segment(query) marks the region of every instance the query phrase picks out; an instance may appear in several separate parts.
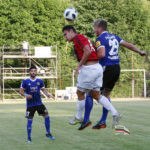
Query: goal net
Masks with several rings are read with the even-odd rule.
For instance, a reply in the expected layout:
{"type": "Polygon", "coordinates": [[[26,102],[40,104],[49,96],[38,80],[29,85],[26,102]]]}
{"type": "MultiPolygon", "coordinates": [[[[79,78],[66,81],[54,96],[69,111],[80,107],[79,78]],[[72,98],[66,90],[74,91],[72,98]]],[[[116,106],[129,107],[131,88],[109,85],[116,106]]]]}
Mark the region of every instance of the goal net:
{"type": "Polygon", "coordinates": [[[138,97],[142,97],[146,98],[146,80],[145,69],[137,69],[131,70],[125,69],[127,70],[121,70],[120,77],[119,81],[116,84],[114,89],[111,94],[112,97],[119,98],[117,97],[122,98],[130,98],[130,97],[134,98],[138,97]]]}
{"type": "MultiPolygon", "coordinates": [[[[111,97],[116,98],[135,98],[142,97],[146,98],[146,78],[145,69],[135,69],[133,70],[128,69],[124,70],[121,70],[120,77],[113,90],[111,94],[111,97]]],[[[77,80],[77,79],[73,77],[72,84],[74,86],[76,86],[77,80]]]]}

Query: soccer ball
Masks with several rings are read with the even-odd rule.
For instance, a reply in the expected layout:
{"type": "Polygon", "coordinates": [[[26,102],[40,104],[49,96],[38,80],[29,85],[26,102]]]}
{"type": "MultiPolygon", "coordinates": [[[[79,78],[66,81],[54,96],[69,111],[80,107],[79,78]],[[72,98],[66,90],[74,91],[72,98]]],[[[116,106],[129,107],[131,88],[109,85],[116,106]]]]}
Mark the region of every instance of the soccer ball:
{"type": "Polygon", "coordinates": [[[74,21],[77,17],[78,16],[78,12],[73,8],[67,8],[64,12],[64,18],[68,21],[74,21]]]}

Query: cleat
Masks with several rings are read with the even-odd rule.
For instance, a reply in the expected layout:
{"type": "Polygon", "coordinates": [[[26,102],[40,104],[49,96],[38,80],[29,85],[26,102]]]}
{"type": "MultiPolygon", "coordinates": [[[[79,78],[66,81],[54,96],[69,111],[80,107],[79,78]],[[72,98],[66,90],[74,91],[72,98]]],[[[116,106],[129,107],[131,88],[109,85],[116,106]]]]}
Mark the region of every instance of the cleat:
{"type": "Polygon", "coordinates": [[[81,125],[78,129],[78,130],[82,130],[87,127],[92,125],[92,122],[90,120],[86,123],[83,123],[83,121],[81,125]]]}
{"type": "Polygon", "coordinates": [[[82,119],[77,119],[75,116],[73,119],[69,121],[70,126],[71,125],[75,125],[78,124],[82,122],[82,119]]]}
{"type": "Polygon", "coordinates": [[[27,143],[32,143],[32,142],[31,138],[28,138],[26,142],[27,143]]]}
{"type": "Polygon", "coordinates": [[[98,122],[97,124],[92,127],[92,129],[100,129],[108,127],[107,126],[105,122],[100,122],[102,123],[98,122]]]}
{"type": "Polygon", "coordinates": [[[46,137],[50,138],[52,140],[56,140],[56,138],[51,135],[53,134],[46,134],[46,137]]]}
{"type": "Polygon", "coordinates": [[[119,122],[122,116],[119,112],[117,115],[113,116],[113,119],[112,128],[116,128],[115,127],[119,122]]]}

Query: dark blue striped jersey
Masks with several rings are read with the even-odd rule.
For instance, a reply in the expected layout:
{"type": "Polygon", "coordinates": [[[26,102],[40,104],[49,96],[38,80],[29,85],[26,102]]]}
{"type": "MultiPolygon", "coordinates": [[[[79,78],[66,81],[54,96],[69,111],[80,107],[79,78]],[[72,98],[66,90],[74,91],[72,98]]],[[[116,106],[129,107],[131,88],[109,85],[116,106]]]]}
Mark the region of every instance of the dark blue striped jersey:
{"type": "Polygon", "coordinates": [[[102,66],[106,66],[111,65],[119,64],[119,44],[123,41],[119,36],[112,34],[111,34],[106,31],[102,33],[96,40],[96,47],[97,51],[100,47],[105,47],[105,57],[101,58],[99,61],[99,62],[102,66]]]}
{"type": "Polygon", "coordinates": [[[38,105],[42,105],[43,103],[42,104],[41,94],[40,90],[43,88],[45,88],[44,85],[43,80],[36,78],[35,80],[31,80],[30,78],[23,80],[21,86],[21,88],[25,89],[25,92],[28,94],[32,95],[32,99],[26,99],[27,105],[27,107],[37,106],[38,105]]]}

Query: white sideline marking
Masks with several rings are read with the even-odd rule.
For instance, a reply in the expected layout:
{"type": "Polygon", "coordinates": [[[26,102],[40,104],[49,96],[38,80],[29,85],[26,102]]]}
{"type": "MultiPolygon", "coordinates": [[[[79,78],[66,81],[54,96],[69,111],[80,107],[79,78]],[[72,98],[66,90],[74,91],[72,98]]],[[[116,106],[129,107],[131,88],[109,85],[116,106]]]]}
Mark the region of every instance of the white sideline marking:
{"type": "MultiPolygon", "coordinates": [[[[123,102],[127,102],[140,101],[150,101],[150,98],[112,98],[111,101],[123,102]]],[[[0,104],[17,104],[15,103],[20,104],[25,104],[26,102],[26,100],[9,100],[1,101],[0,99],[0,104]]],[[[54,103],[65,102],[69,102],[67,103],[71,102],[75,102],[78,100],[43,100],[43,103],[54,103]]]]}

